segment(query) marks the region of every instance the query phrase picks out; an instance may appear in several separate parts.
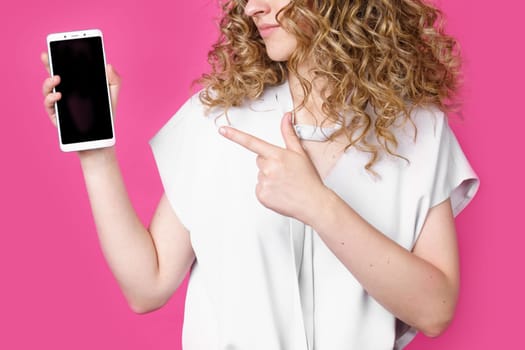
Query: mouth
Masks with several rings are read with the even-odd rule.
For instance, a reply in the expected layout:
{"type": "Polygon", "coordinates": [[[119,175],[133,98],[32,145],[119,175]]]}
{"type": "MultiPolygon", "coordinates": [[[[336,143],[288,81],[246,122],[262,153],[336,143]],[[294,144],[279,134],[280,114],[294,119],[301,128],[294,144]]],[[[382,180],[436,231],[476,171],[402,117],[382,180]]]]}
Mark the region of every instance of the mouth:
{"type": "Polygon", "coordinates": [[[261,24],[257,26],[259,32],[262,38],[266,38],[267,37],[278,28],[281,26],[278,24],[261,24]]]}

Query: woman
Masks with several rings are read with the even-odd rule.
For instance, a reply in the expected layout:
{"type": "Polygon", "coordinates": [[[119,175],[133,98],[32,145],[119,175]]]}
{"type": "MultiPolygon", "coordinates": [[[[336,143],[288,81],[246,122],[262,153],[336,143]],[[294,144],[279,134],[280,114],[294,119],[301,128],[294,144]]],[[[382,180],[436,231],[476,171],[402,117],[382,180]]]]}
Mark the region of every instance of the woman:
{"type": "MultiPolygon", "coordinates": [[[[151,142],[165,191],[148,230],[140,223],[127,197],[113,148],[79,152],[81,162],[103,251],[132,309],[141,313],[161,307],[175,291],[190,268],[183,336],[184,349],[402,349],[418,330],[432,337],[441,334],[452,319],[459,289],[458,261],[454,219],[476,193],[478,182],[444,117],[457,87],[458,65],[454,40],[440,32],[438,10],[418,0],[362,0],[346,1],[232,0],[225,3],[220,38],[209,55],[212,72],[202,78],[203,92],[191,98],[159,132],[151,142]]],[[[59,83],[59,76],[44,81],[45,106],[54,121],[53,105],[61,96],[51,92],[59,83]]],[[[112,67],[108,67],[112,96],[115,103],[120,80],[112,67]]]]}

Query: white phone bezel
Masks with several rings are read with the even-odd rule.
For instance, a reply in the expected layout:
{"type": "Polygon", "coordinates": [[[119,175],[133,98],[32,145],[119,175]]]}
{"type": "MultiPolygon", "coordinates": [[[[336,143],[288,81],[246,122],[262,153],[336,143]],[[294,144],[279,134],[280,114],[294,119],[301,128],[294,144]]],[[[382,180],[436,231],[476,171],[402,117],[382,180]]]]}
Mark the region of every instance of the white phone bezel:
{"type": "MultiPolygon", "coordinates": [[[[105,70],[106,85],[107,87],[107,93],[109,104],[112,133],[112,138],[74,143],[65,144],[62,142],[62,138],[60,130],[60,118],[57,106],[55,102],[55,110],[57,122],[57,126],[60,148],[64,152],[80,151],[85,150],[109,147],[113,146],[115,143],[115,138],[114,121],[109,87],[107,73],[105,70]]],[[[106,60],[102,32],[98,29],[91,29],[87,30],[73,31],[68,32],[54,33],[47,35],[47,44],[49,61],[50,75],[54,75],[53,70],[52,59],[50,47],[50,43],[54,41],[61,41],[85,38],[94,37],[99,37],[101,38],[104,67],[106,67],[106,60]]]]}

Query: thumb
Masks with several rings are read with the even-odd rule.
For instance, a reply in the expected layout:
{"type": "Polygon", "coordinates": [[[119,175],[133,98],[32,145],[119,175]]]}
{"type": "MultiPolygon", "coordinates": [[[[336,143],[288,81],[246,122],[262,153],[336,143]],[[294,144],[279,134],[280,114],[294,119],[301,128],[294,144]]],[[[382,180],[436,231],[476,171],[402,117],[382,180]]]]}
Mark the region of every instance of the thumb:
{"type": "Polygon", "coordinates": [[[120,92],[121,80],[120,75],[116,72],[115,68],[111,65],[109,63],[106,67],[107,76],[108,80],[109,87],[110,89],[111,101],[113,112],[115,112],[118,100],[119,90],[120,92]]]}
{"type": "Polygon", "coordinates": [[[120,76],[115,69],[113,65],[109,64],[107,64],[106,69],[108,80],[109,85],[112,86],[120,86],[121,82],[121,80],[120,76]]]}
{"type": "Polygon", "coordinates": [[[298,153],[305,154],[305,152],[299,139],[295,131],[295,129],[292,123],[292,117],[291,113],[286,113],[282,119],[281,124],[281,130],[284,141],[287,149],[294,151],[298,153]]]}

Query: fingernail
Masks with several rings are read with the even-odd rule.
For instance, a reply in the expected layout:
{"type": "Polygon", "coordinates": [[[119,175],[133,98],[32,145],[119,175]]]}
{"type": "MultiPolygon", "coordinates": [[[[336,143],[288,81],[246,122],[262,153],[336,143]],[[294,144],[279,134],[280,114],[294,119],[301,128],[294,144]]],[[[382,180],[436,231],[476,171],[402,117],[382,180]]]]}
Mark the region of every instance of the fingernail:
{"type": "Polygon", "coordinates": [[[222,127],[219,128],[219,133],[224,136],[226,136],[226,128],[222,127]]]}

